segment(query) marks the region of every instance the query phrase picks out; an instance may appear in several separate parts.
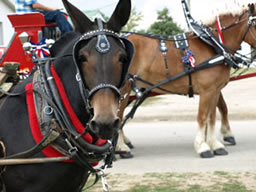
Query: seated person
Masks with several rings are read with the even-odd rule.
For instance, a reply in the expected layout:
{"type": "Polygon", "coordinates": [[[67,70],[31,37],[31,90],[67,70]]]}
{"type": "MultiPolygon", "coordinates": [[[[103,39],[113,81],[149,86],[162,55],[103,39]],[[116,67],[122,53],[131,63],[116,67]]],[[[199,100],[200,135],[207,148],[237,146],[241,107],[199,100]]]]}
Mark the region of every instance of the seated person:
{"type": "Polygon", "coordinates": [[[38,0],[16,0],[16,5],[15,5],[17,14],[18,13],[22,13],[39,12],[43,14],[45,18],[45,22],[48,23],[56,23],[60,30],[63,36],[66,32],[74,31],[72,27],[65,17],[58,9],[52,8],[45,6],[38,2],[38,0]]]}

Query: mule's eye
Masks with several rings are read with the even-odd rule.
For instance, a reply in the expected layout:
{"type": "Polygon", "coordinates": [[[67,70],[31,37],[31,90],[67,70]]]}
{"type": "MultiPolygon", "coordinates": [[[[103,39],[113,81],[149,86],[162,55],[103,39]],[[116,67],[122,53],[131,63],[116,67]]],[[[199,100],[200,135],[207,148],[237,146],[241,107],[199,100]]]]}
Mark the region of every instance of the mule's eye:
{"type": "Polygon", "coordinates": [[[126,55],[121,55],[119,59],[119,62],[122,63],[126,63],[127,61],[128,60],[126,55]]]}
{"type": "Polygon", "coordinates": [[[81,62],[87,62],[88,61],[86,56],[82,55],[79,55],[78,57],[78,61],[81,62]]]}

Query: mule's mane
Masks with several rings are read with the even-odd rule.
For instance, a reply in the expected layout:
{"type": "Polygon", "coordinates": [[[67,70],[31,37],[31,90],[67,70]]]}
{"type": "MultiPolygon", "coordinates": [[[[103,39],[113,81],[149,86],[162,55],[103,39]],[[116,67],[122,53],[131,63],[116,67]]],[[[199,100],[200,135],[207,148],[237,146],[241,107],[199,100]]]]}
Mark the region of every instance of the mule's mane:
{"type": "Polygon", "coordinates": [[[215,11],[215,12],[211,18],[209,18],[203,22],[204,24],[209,26],[210,25],[214,24],[216,21],[216,16],[217,14],[220,18],[224,16],[229,16],[227,15],[234,17],[236,17],[240,15],[249,9],[248,8],[248,7],[244,5],[242,6],[234,5],[236,6],[233,6],[229,8],[225,7],[223,10],[219,10],[215,11]]]}

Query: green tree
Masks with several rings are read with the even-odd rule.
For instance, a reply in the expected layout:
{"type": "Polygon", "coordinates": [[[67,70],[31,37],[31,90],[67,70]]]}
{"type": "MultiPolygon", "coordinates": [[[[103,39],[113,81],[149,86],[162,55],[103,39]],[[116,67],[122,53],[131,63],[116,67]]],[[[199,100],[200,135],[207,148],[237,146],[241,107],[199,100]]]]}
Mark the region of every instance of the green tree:
{"type": "Polygon", "coordinates": [[[131,11],[131,13],[128,23],[124,26],[122,30],[125,31],[133,32],[137,32],[136,28],[139,24],[137,23],[142,20],[143,16],[140,11],[139,13],[135,7],[133,7],[131,11]]]}
{"type": "Polygon", "coordinates": [[[183,31],[173,20],[173,19],[170,15],[169,17],[169,12],[168,8],[164,8],[163,10],[159,11],[158,10],[158,14],[157,21],[153,23],[147,31],[149,33],[164,35],[174,35],[180,33],[184,32],[183,31]]]}

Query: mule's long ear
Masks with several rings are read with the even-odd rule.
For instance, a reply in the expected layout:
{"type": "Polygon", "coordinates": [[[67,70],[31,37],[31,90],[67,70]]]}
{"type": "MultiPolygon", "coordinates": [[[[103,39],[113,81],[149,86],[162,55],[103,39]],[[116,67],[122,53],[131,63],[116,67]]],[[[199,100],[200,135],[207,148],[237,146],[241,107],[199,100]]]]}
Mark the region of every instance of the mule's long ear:
{"type": "Polygon", "coordinates": [[[69,0],[62,0],[63,4],[69,15],[75,28],[75,31],[82,33],[84,33],[92,29],[93,22],[91,22],[89,18],[82,12],[77,8],[69,2],[67,1],[69,0]]]}
{"type": "Polygon", "coordinates": [[[255,11],[255,6],[252,2],[252,4],[249,4],[248,6],[250,10],[250,11],[253,15],[255,11]]]}
{"type": "Polygon", "coordinates": [[[119,0],[119,2],[112,15],[108,23],[107,24],[108,28],[113,30],[114,31],[119,32],[121,29],[127,22],[130,16],[131,8],[131,0],[119,0]]]}

